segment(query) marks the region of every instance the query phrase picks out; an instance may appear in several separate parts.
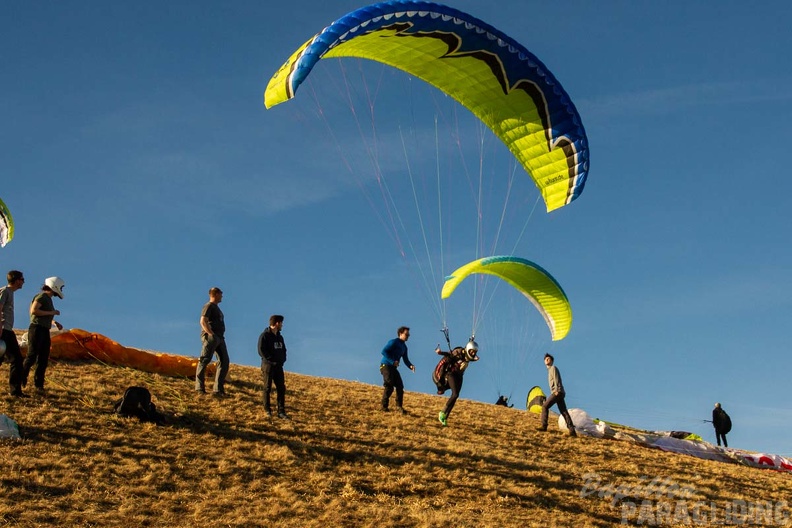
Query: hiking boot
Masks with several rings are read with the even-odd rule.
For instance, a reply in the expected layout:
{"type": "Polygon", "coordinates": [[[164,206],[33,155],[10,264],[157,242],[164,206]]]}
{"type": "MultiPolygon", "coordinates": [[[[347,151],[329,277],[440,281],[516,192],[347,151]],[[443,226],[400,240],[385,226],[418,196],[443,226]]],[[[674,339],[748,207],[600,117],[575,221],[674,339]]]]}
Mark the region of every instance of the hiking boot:
{"type": "Polygon", "coordinates": [[[569,433],[568,433],[570,437],[577,437],[576,431],[574,427],[569,429],[569,433]]]}
{"type": "Polygon", "coordinates": [[[397,407],[396,410],[396,412],[402,415],[406,415],[408,414],[406,410],[402,407],[397,407]]]}
{"type": "Polygon", "coordinates": [[[21,391],[13,391],[15,392],[11,392],[10,394],[12,397],[21,398],[30,398],[30,395],[26,394],[21,391]]]}
{"type": "Polygon", "coordinates": [[[226,397],[226,393],[224,392],[218,392],[216,391],[211,395],[215,398],[224,398],[226,397]]]}
{"type": "Polygon", "coordinates": [[[278,417],[279,418],[287,420],[288,420],[292,419],[287,415],[285,411],[279,411],[277,415],[278,417]]]}
{"type": "Polygon", "coordinates": [[[388,407],[382,407],[381,410],[383,412],[388,412],[390,411],[388,407]]]}
{"type": "Polygon", "coordinates": [[[536,429],[539,432],[547,432],[547,427],[545,426],[541,426],[536,429]]]}
{"type": "Polygon", "coordinates": [[[201,394],[206,394],[206,392],[205,388],[197,388],[196,387],[195,392],[201,394]]]}
{"type": "Polygon", "coordinates": [[[272,411],[267,409],[266,411],[265,409],[265,413],[270,419],[273,415],[272,411]]]}
{"type": "Polygon", "coordinates": [[[447,417],[445,413],[441,411],[438,418],[440,422],[443,426],[447,426],[447,417]]]}

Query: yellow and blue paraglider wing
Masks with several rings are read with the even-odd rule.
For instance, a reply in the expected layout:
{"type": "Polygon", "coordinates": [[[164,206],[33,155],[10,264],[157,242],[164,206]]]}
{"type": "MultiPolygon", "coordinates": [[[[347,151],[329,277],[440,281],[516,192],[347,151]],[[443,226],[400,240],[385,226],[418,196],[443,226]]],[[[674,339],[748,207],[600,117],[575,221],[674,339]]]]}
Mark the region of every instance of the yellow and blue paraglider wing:
{"type": "Polygon", "coordinates": [[[456,9],[427,2],[405,0],[377,4],[359,9],[336,21],[300,47],[272,77],[265,92],[265,104],[268,108],[294,97],[297,89],[320,59],[334,57],[356,57],[374,60],[398,68],[427,82],[457,100],[486,124],[507,146],[532,178],[544,198],[548,212],[570,203],[582,193],[587,175],[589,158],[587,138],[578,113],[568,95],[547,68],[523,46],[493,27],[456,9]]]}
{"type": "Polygon", "coordinates": [[[447,277],[440,296],[444,299],[448,298],[462,281],[471,274],[487,274],[496,276],[510,284],[528,298],[541,313],[549,328],[554,341],[563,339],[571,329],[572,317],[571,306],[565,293],[556,280],[545,270],[533,262],[513,256],[495,256],[480,259],[464,265],[447,277]]]}
{"type": "Polygon", "coordinates": [[[13,219],[10,212],[4,202],[0,198],[0,247],[4,247],[9,242],[13,239],[14,233],[14,226],[13,219]]]}

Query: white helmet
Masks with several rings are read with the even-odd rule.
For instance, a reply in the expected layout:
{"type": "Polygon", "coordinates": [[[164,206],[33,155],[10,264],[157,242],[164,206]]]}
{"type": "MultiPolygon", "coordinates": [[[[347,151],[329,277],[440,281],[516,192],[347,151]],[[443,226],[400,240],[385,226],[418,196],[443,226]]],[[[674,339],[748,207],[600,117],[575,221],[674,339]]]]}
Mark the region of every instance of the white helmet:
{"type": "Polygon", "coordinates": [[[475,361],[479,359],[477,356],[478,348],[478,344],[471,338],[467,344],[465,348],[465,356],[468,361],[475,361]]]}
{"type": "Polygon", "coordinates": [[[44,284],[52,290],[59,298],[63,299],[63,289],[65,285],[64,281],[60,277],[54,276],[45,279],[44,284]]]}

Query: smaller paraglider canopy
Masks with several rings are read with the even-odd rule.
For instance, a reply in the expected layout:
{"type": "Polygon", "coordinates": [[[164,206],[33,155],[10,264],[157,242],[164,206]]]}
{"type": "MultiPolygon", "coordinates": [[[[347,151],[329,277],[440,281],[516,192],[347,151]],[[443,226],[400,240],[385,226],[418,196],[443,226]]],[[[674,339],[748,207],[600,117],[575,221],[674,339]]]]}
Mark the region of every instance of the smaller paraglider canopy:
{"type": "Polygon", "coordinates": [[[540,414],[542,409],[542,406],[546,400],[546,396],[540,386],[534,386],[529,392],[527,397],[526,404],[526,409],[530,412],[540,414]]]}
{"type": "Polygon", "coordinates": [[[513,256],[494,256],[480,259],[464,265],[447,277],[441,293],[443,299],[448,298],[462,281],[471,274],[486,274],[493,275],[507,282],[523,294],[539,311],[547,323],[554,341],[563,339],[571,329],[572,317],[571,307],[565,293],[556,280],[545,270],[533,262],[513,256]]]}

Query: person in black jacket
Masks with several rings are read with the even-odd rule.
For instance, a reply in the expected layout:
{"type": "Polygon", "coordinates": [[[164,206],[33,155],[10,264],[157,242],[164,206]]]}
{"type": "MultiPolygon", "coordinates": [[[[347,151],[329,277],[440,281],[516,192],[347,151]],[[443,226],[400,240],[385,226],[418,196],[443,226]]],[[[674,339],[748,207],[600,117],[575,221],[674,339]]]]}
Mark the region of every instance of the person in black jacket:
{"type": "Polygon", "coordinates": [[[727,413],[722,408],[720,403],[716,403],[712,413],[712,421],[716,434],[717,445],[721,446],[721,438],[723,441],[723,447],[729,447],[726,439],[726,435],[731,429],[731,420],[727,413]]]}
{"type": "Polygon", "coordinates": [[[270,401],[270,396],[273,383],[275,384],[277,397],[277,417],[284,419],[289,419],[285,409],[285,396],[286,390],[283,366],[286,361],[287,351],[284,340],[281,334],[284,319],[283,315],[272,315],[269,320],[269,327],[260,335],[258,343],[258,353],[262,359],[261,366],[262,376],[264,384],[263,395],[264,408],[268,416],[273,416],[270,401]]]}

